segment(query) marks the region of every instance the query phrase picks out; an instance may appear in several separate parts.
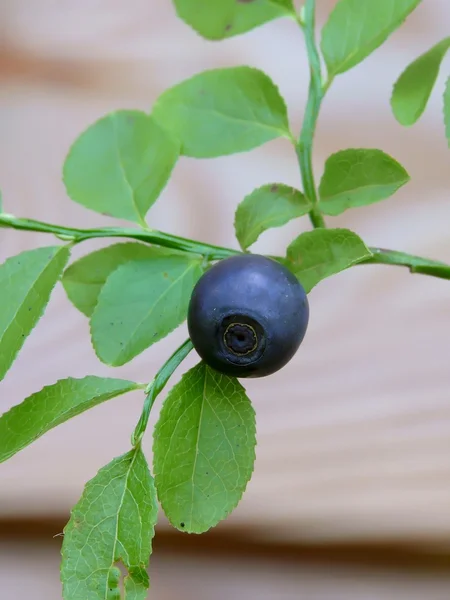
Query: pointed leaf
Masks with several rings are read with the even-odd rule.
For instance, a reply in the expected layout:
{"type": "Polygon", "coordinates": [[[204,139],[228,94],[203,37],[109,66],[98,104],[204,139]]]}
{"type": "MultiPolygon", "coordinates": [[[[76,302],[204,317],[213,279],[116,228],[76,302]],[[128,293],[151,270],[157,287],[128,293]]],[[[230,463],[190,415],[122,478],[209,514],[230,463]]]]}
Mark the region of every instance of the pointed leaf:
{"type": "Polygon", "coordinates": [[[255,190],[245,198],[239,205],[236,212],[235,221],[236,236],[241,246],[245,250],[257,240],[260,234],[270,228],[281,226],[293,219],[307,214],[312,207],[310,203],[301,192],[289,186],[281,184],[267,184],[255,190]]]}
{"type": "Polygon", "coordinates": [[[51,246],[23,252],[6,260],[0,267],[0,289],[4,290],[2,299],[0,303],[0,381],[3,379],[23,345],[26,338],[40,319],[49,300],[52,290],[60,278],[70,255],[69,249],[64,246],[51,246]]]}
{"type": "Polygon", "coordinates": [[[322,31],[321,47],[328,70],[329,77],[333,77],[350,69],[363,60],[383,43],[403,22],[410,13],[417,7],[421,0],[338,0],[328,19],[322,31]]]}
{"type": "Polygon", "coordinates": [[[64,183],[71,199],[94,211],[115,217],[143,224],[146,213],[156,200],[165,186],[179,155],[179,143],[159,126],[152,117],[142,112],[133,110],[124,110],[111,113],[96,122],[81,134],[72,146],[64,164],[64,183]]]}
{"type": "Polygon", "coordinates": [[[374,149],[346,149],[330,156],[325,163],[325,169],[319,186],[320,204],[320,210],[325,214],[334,216],[340,214],[349,208],[364,206],[383,200],[389,197],[411,179],[405,169],[394,159],[380,150],[374,149]]]}
{"type": "Polygon", "coordinates": [[[192,533],[201,533],[214,526],[236,507],[244,492],[252,473],[255,457],[255,415],[250,401],[237,379],[223,375],[200,363],[185,374],[177,385],[172,389],[164,403],[154,434],[154,469],[158,497],[166,515],[173,526],[180,530],[192,533]]]}
{"type": "Polygon", "coordinates": [[[99,358],[107,364],[118,366],[124,364],[164,337],[182,323],[186,319],[188,306],[193,287],[202,274],[201,258],[189,256],[170,256],[129,262],[121,266],[110,275],[100,293],[97,304],[91,318],[91,332],[93,346],[99,358]]]}
{"type": "Polygon", "coordinates": [[[259,0],[255,2],[236,2],[236,0],[209,0],[205,2],[201,0],[174,0],[178,16],[206,39],[219,40],[244,33],[269,21],[285,16],[295,17],[295,10],[291,0],[259,0]]]}
{"type": "Polygon", "coordinates": [[[302,234],[288,246],[287,252],[287,260],[286,264],[297,277],[307,293],[320,281],[370,257],[371,253],[359,236],[348,229],[325,229],[320,228],[302,234]]]}
{"type": "Polygon", "coordinates": [[[450,148],[450,76],[447,80],[444,95],[444,119],[445,131],[448,142],[450,148]]]}
{"type": "Polygon", "coordinates": [[[175,251],[132,242],[130,243],[118,243],[91,253],[83,257],[70,265],[63,274],[62,283],[69,298],[76,308],[90,318],[98,301],[98,296],[109,275],[121,265],[132,260],[165,256],[175,253],[175,251]]]}
{"type": "Polygon", "coordinates": [[[61,577],[64,600],[119,600],[121,573],[117,565],[120,561],[129,572],[123,581],[126,600],[146,600],[149,583],[147,568],[152,549],[152,542],[158,511],[155,488],[146,460],[140,448],[136,448],[117,458],[101,469],[95,477],[88,482],[80,500],[71,512],[71,517],[65,529],[62,550],[61,577]]]}
{"type": "Polygon", "coordinates": [[[203,72],[165,91],[156,102],[152,113],[154,118],[181,140],[182,147],[181,151],[183,155],[200,158],[216,157],[250,150],[280,136],[290,137],[289,131],[286,105],[277,88],[270,78],[262,71],[249,67],[238,67],[212,70],[203,72]]]}
{"type": "Polygon", "coordinates": [[[409,126],[415,123],[423,113],[425,109],[438,75],[441,63],[450,45],[450,37],[448,37],[438,43],[429,50],[420,56],[406,68],[395,83],[391,100],[391,104],[394,115],[398,122],[405,126],[409,126]]]}
{"type": "Polygon", "coordinates": [[[65,422],[87,410],[105,401],[141,387],[140,385],[131,381],[88,376],[82,379],[67,378],[45,387],[27,398],[20,404],[15,406],[0,417],[0,462],[5,461],[53,428],[65,422]]]}

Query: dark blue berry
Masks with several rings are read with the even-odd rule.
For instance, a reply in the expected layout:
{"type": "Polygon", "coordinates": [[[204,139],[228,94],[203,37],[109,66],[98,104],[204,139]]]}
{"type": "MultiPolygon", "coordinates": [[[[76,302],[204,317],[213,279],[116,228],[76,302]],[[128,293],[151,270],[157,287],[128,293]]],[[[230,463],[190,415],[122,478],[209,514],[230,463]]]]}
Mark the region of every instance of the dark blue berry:
{"type": "Polygon", "coordinates": [[[309,306],[305,291],[294,275],[284,266],[274,260],[258,255],[239,255],[218,262],[203,275],[194,288],[189,307],[188,316],[189,333],[194,346],[201,358],[211,367],[225,374],[240,377],[259,377],[269,375],[281,369],[294,356],[304,337],[309,319],[309,306]]]}

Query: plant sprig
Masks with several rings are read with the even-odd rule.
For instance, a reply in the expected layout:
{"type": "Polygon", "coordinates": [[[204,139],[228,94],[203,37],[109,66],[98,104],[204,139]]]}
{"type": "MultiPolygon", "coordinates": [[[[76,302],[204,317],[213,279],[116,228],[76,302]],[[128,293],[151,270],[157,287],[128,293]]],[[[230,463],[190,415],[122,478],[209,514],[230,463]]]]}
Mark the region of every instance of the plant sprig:
{"type": "MultiPolygon", "coordinates": [[[[233,0],[209,0],[200,10],[197,0],[173,0],[179,17],[207,40],[220,40],[242,34],[277,18],[288,18],[303,31],[309,67],[308,95],[299,139],[291,133],[286,102],[274,81],[264,72],[246,65],[200,72],[161,93],[149,114],[133,109],[112,112],[89,126],[72,144],[63,166],[63,178],[69,198],[88,209],[133,223],[133,227],[78,228],[17,217],[4,211],[0,193],[0,227],[51,234],[65,244],[41,247],[10,258],[0,267],[0,282],[9,293],[0,306],[0,381],[4,377],[47,306],[54,288],[60,280],[70,301],[90,322],[91,342],[100,360],[111,366],[123,365],[170,333],[184,321],[195,284],[215,262],[250,252],[250,248],[265,231],[308,215],[314,228],[289,241],[284,256],[267,256],[289,268],[307,292],[324,279],[356,265],[384,264],[408,268],[411,272],[450,280],[450,264],[394,250],[367,246],[355,232],[325,225],[325,218],[388,199],[411,179],[400,162],[377,148],[344,148],[327,158],[318,186],[313,169],[313,144],[322,102],[334,78],[361,62],[394,32],[421,0],[338,0],[322,30],[320,44],[316,43],[315,0],[307,0],[299,14],[290,0],[237,3],[233,0]],[[179,157],[211,158],[249,151],[275,138],[286,138],[296,151],[302,190],[277,182],[264,182],[237,205],[234,227],[241,250],[205,243],[149,228],[145,218],[173,172],[179,157]],[[68,264],[73,245],[103,237],[117,242],[68,264]],[[321,58],[327,68],[322,74],[321,58]]],[[[122,586],[128,599],[144,600],[149,586],[147,571],[159,502],[171,524],[183,532],[202,533],[226,517],[239,503],[253,471],[256,441],[255,411],[238,379],[221,374],[200,360],[168,393],[153,434],[153,479],[141,446],[154,402],[194,347],[189,338],[169,357],[149,384],[95,376],[63,379],[35,393],[0,417],[0,462],[5,461],[56,426],[105,401],[129,392],[146,392],[142,410],[131,438],[131,450],[104,466],[86,486],[65,530],[61,569],[64,600],[118,600],[122,586]],[[121,587],[119,561],[129,571],[121,587]]],[[[415,59],[397,79],[391,99],[392,112],[400,124],[411,126],[424,112],[450,41],[447,37],[415,59]]],[[[442,96],[445,133],[450,145],[450,79],[442,96]]]]}

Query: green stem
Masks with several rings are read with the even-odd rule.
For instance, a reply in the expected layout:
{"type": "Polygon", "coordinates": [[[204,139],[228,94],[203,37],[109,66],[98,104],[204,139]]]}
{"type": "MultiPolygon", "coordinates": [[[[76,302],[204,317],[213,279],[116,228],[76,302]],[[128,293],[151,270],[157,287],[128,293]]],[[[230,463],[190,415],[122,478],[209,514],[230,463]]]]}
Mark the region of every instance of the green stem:
{"type": "Polygon", "coordinates": [[[324,219],[318,205],[318,197],[315,184],[312,160],[313,141],[318,117],[324,94],[322,83],[320,59],[314,37],[315,21],[315,0],[306,0],[304,8],[304,33],[308,59],[310,67],[310,78],[307,102],[301,131],[296,150],[305,195],[309,199],[313,206],[309,214],[313,227],[325,227],[324,219]]]}
{"type": "Polygon", "coordinates": [[[147,427],[151,410],[155,400],[164,388],[174,372],[187,356],[193,348],[193,344],[189,338],[177,349],[158,372],[154,380],[146,387],[146,396],[142,412],[132,437],[132,445],[136,446],[140,444],[147,427]]]}
{"type": "Polygon", "coordinates": [[[370,250],[373,254],[373,256],[359,264],[381,264],[401,266],[409,268],[410,272],[432,276],[445,279],[450,279],[450,266],[442,262],[424,258],[397,251],[371,247],[370,250]]]}
{"type": "MultiPolygon", "coordinates": [[[[116,228],[112,227],[95,229],[81,229],[61,226],[34,220],[17,218],[8,214],[0,214],[0,227],[39,232],[52,234],[66,241],[77,243],[88,239],[114,237],[129,238],[179,250],[203,255],[207,260],[218,260],[239,254],[237,250],[211,245],[153,230],[142,230],[130,228],[116,228]]],[[[409,267],[411,272],[425,274],[448,279],[450,278],[450,267],[444,263],[396,251],[377,248],[371,248],[373,256],[359,264],[385,264],[409,267]]],[[[271,257],[276,260],[280,257],[271,257]]]]}
{"type": "Polygon", "coordinates": [[[54,234],[61,239],[68,240],[78,243],[89,239],[111,237],[129,238],[186,252],[194,253],[206,256],[210,260],[218,260],[239,254],[239,251],[195,241],[155,230],[129,228],[109,227],[94,229],[83,229],[61,226],[30,219],[17,218],[9,214],[0,214],[0,227],[7,227],[16,229],[54,234]]]}

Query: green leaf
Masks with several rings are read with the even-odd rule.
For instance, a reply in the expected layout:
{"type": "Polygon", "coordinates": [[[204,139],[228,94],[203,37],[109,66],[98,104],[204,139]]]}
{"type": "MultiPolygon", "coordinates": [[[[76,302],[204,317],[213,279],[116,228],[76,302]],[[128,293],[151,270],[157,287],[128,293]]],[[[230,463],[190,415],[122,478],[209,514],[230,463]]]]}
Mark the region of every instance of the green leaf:
{"type": "Polygon", "coordinates": [[[364,206],[383,200],[389,197],[411,179],[405,169],[394,159],[380,150],[374,149],[346,149],[330,156],[325,163],[325,169],[319,186],[320,210],[325,214],[334,216],[340,214],[349,208],[364,206]]]}
{"type": "Polygon", "coordinates": [[[358,64],[382,44],[403,22],[410,13],[417,7],[421,0],[339,0],[332,11],[322,31],[321,47],[327,67],[329,78],[346,71],[358,64]]]}
{"type": "Polygon", "coordinates": [[[295,17],[295,10],[291,0],[256,0],[250,1],[246,0],[238,2],[234,0],[194,0],[174,0],[178,16],[206,39],[219,40],[244,33],[269,21],[285,16],[295,17]]]}
{"type": "Polygon", "coordinates": [[[107,400],[141,387],[139,384],[126,380],[102,378],[93,376],[89,376],[82,379],[67,378],[45,387],[40,391],[31,395],[20,404],[12,408],[0,417],[0,462],[5,461],[53,428],[65,422],[87,410],[107,400]]]}
{"type": "Polygon", "coordinates": [[[128,262],[117,269],[110,275],[100,293],[97,304],[91,318],[91,332],[93,346],[100,360],[109,365],[121,366],[167,335],[185,320],[192,290],[202,273],[201,258],[189,256],[169,256],[128,262]]]}
{"type": "Polygon", "coordinates": [[[23,252],[6,260],[0,267],[0,289],[4,291],[0,306],[0,381],[3,379],[23,345],[26,338],[40,319],[49,300],[52,290],[60,278],[70,255],[68,247],[64,246],[51,246],[23,252]]]}
{"type": "Polygon", "coordinates": [[[287,265],[300,281],[307,293],[320,281],[370,257],[372,254],[358,235],[347,229],[325,229],[319,228],[312,231],[301,234],[290,244],[287,250],[287,265]]]}
{"type": "Polygon", "coordinates": [[[444,119],[445,131],[448,142],[450,148],[450,76],[447,80],[445,89],[444,94],[444,119]]]}
{"type": "Polygon", "coordinates": [[[399,123],[405,126],[411,126],[418,120],[423,113],[425,109],[438,75],[441,63],[450,45],[450,37],[448,37],[438,43],[429,50],[420,56],[405,69],[394,85],[391,101],[392,109],[395,117],[399,123]]]}
{"type": "Polygon", "coordinates": [[[201,533],[214,526],[236,507],[244,492],[252,473],[255,457],[255,415],[250,401],[237,379],[223,375],[200,363],[185,374],[177,385],[172,389],[163,405],[154,435],[154,470],[158,497],[166,515],[173,526],[180,530],[192,533],[201,533]]]}
{"type": "Polygon", "coordinates": [[[64,600],[119,600],[121,596],[120,587],[121,572],[116,564],[121,562],[128,572],[124,580],[125,600],[146,600],[149,586],[147,568],[152,549],[152,542],[158,511],[155,487],[145,458],[139,446],[112,461],[100,470],[95,477],[86,484],[82,497],[72,511],[70,519],[65,529],[62,550],[61,577],[64,600]]]}
{"type": "Polygon", "coordinates": [[[111,113],[93,124],[79,136],[72,146],[64,164],[63,174],[67,192],[71,199],[88,208],[103,214],[139,223],[145,225],[144,217],[156,200],[165,186],[179,155],[179,143],[156,123],[152,117],[142,112],[133,110],[124,110],[111,113]]]}
{"type": "Polygon", "coordinates": [[[278,227],[297,217],[307,214],[312,207],[310,203],[301,192],[289,186],[281,184],[267,184],[255,190],[245,198],[238,206],[235,217],[235,226],[236,236],[241,246],[245,250],[257,240],[260,234],[272,227],[278,227]]]}
{"type": "Polygon", "coordinates": [[[290,137],[286,105],[277,88],[270,78],[262,71],[245,66],[205,71],[165,91],[156,102],[152,113],[154,118],[181,140],[182,147],[181,151],[184,155],[199,158],[216,157],[250,150],[280,136],[290,137]]]}
{"type": "Polygon", "coordinates": [[[131,242],[132,243],[118,243],[91,253],[71,264],[64,272],[62,282],[68,297],[75,307],[88,317],[92,315],[102,288],[110,274],[120,266],[130,261],[144,258],[149,259],[169,255],[176,252],[168,249],[131,242]]]}
{"type": "Polygon", "coordinates": [[[2,192],[0,189],[0,213],[4,212],[3,211],[3,199],[2,192]]]}

